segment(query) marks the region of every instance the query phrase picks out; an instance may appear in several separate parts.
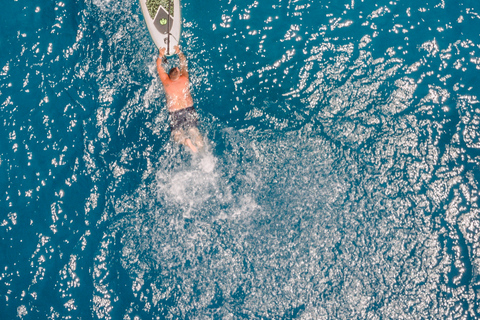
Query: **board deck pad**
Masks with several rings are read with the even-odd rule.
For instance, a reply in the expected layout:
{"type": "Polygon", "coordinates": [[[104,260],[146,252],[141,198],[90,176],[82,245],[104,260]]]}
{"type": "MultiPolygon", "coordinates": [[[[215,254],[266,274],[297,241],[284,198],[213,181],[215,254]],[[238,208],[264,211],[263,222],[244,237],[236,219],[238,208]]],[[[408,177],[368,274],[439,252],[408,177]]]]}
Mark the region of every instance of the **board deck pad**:
{"type": "Polygon", "coordinates": [[[173,25],[173,18],[161,5],[154,20],[154,25],[159,32],[163,34],[167,34],[169,32],[173,25]]]}
{"type": "Polygon", "coordinates": [[[163,9],[170,12],[169,13],[172,17],[174,14],[174,9],[173,0],[147,0],[146,3],[149,13],[151,18],[154,19],[160,7],[161,7],[165,8],[163,9]]]}

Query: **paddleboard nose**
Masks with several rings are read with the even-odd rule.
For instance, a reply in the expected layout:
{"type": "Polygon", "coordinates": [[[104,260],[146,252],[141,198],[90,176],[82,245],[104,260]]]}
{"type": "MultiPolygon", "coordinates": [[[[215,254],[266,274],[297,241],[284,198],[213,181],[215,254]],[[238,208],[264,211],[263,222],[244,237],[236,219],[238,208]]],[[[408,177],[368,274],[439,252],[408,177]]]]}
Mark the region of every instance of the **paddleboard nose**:
{"type": "Polygon", "coordinates": [[[170,56],[175,54],[174,46],[179,45],[181,32],[181,9],[180,0],[162,0],[158,1],[146,0],[139,0],[141,5],[143,15],[150,34],[155,43],[158,48],[166,48],[166,55],[170,56]]]}

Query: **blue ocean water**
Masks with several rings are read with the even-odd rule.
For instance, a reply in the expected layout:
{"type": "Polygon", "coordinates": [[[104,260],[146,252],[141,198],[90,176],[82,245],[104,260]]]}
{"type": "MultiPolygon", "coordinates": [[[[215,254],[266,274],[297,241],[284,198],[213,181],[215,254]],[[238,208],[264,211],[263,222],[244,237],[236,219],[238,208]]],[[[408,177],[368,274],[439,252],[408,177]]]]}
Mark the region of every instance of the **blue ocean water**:
{"type": "Polygon", "coordinates": [[[137,0],[38,1],[6,0],[1,12],[0,97],[0,311],[1,319],[471,319],[480,318],[480,218],[479,214],[480,124],[480,6],[478,1],[410,0],[400,1],[224,0],[213,2],[183,1],[183,49],[189,61],[192,93],[208,145],[207,152],[197,157],[171,142],[163,90],[155,71],[156,50],[146,28],[137,0]]]}

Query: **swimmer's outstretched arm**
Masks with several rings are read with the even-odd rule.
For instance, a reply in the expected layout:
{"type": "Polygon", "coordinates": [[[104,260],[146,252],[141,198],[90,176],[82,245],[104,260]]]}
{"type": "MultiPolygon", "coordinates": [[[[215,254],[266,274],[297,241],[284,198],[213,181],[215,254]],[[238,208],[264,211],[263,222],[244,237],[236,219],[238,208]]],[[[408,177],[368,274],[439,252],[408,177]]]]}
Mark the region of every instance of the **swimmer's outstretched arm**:
{"type": "Polygon", "coordinates": [[[162,65],[162,61],[164,56],[165,56],[165,48],[161,48],[159,51],[159,55],[157,59],[156,66],[157,64],[157,71],[162,82],[162,84],[166,80],[168,79],[168,75],[162,65]]]}
{"type": "Polygon", "coordinates": [[[173,48],[175,48],[177,56],[178,56],[180,61],[180,65],[179,67],[182,75],[188,77],[187,61],[184,54],[183,53],[180,49],[178,45],[177,45],[173,48]]]}

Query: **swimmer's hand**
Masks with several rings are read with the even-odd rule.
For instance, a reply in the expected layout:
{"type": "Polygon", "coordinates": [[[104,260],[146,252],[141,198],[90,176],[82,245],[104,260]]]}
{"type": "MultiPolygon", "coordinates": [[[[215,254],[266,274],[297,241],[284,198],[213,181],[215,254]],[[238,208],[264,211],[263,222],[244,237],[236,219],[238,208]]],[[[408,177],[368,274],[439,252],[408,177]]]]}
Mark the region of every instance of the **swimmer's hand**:
{"type": "Polygon", "coordinates": [[[179,53],[181,53],[181,51],[179,47],[179,45],[176,45],[174,46],[175,52],[178,56],[179,53]]]}
{"type": "Polygon", "coordinates": [[[159,57],[162,58],[166,55],[165,54],[166,48],[160,48],[159,51],[159,57]]]}

